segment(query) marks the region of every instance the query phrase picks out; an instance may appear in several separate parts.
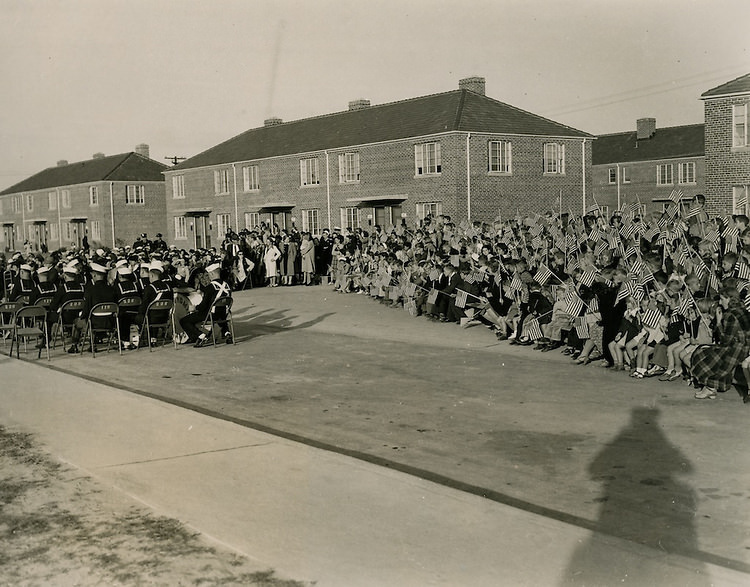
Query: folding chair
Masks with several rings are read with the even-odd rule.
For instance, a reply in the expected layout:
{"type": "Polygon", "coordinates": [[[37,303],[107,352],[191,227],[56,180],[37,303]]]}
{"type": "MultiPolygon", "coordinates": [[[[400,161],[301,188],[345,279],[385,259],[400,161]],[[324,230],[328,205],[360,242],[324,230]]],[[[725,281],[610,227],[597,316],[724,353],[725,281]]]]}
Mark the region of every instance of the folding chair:
{"type": "Polygon", "coordinates": [[[0,303],[0,335],[3,341],[3,346],[5,349],[6,343],[6,339],[11,337],[15,326],[15,313],[24,306],[21,302],[6,302],[4,303],[0,303]]]}
{"type": "MultiPolygon", "coordinates": [[[[135,295],[123,297],[118,303],[119,309],[119,316],[118,320],[122,323],[129,318],[130,325],[135,324],[135,319],[142,302],[142,297],[135,295]]],[[[128,333],[124,333],[129,340],[129,331],[128,333]]],[[[121,332],[122,330],[123,324],[121,324],[121,332]]]]}
{"type": "Polygon", "coordinates": [[[148,343],[150,353],[152,349],[151,338],[152,340],[152,329],[157,332],[159,328],[163,328],[164,332],[162,346],[166,343],[168,330],[175,347],[177,349],[176,328],[174,314],[174,300],[165,299],[161,300],[154,300],[148,307],[145,314],[141,332],[145,333],[148,343]],[[167,313],[165,320],[153,319],[161,314],[167,313]]]}
{"type": "MultiPolygon", "coordinates": [[[[14,343],[16,346],[16,356],[20,359],[20,347],[22,338],[24,342],[25,352],[27,352],[27,342],[29,337],[37,338],[43,335],[45,342],[48,338],[46,315],[46,309],[40,306],[26,306],[21,308],[16,312],[14,320],[14,327],[9,356],[12,356],[14,343]]],[[[45,345],[48,362],[50,359],[49,346],[45,345]]],[[[37,359],[41,358],[41,352],[43,347],[39,346],[37,359]]]]}
{"type": "Polygon", "coordinates": [[[216,340],[215,327],[218,326],[223,330],[224,326],[229,330],[232,340],[232,344],[236,344],[231,310],[233,302],[232,297],[223,297],[215,300],[212,305],[211,308],[203,322],[201,328],[205,333],[209,328],[214,348],[216,345],[216,340]],[[216,318],[215,314],[217,309],[225,309],[225,318],[216,318]]]}
{"type": "Polygon", "coordinates": [[[22,303],[25,307],[26,306],[30,304],[30,295],[26,294],[28,295],[23,295],[18,297],[17,301],[22,303]]]}
{"type": "Polygon", "coordinates": [[[92,355],[95,359],[96,353],[96,334],[107,334],[107,352],[110,351],[113,334],[116,338],[116,341],[119,353],[122,355],[122,346],[120,343],[120,331],[118,318],[119,308],[118,304],[114,302],[106,302],[95,305],[90,312],[82,335],[80,351],[81,355],[86,342],[86,337],[89,337],[90,344],[92,355]],[[101,326],[102,322],[108,326],[101,326]]]}
{"type": "Polygon", "coordinates": [[[57,340],[59,336],[62,343],[63,351],[65,350],[65,329],[67,328],[71,333],[74,325],[75,319],[78,315],[83,307],[84,303],[83,299],[78,299],[74,300],[70,300],[62,304],[59,310],[58,319],[52,337],[52,346],[55,350],[57,340]],[[65,320],[65,316],[72,312],[76,314],[73,320],[65,320]]]}
{"type": "Polygon", "coordinates": [[[34,305],[46,308],[48,308],[51,303],[53,299],[53,296],[43,296],[41,297],[40,297],[36,300],[34,305]]]}

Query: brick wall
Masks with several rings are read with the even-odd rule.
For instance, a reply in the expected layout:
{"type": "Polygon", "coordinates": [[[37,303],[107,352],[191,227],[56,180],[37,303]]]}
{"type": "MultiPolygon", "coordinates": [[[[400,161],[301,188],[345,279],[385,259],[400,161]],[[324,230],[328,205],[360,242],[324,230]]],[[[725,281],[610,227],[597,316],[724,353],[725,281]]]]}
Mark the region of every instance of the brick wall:
{"type": "Polygon", "coordinates": [[[706,188],[707,206],[711,212],[719,214],[732,212],[732,186],[750,184],[750,148],[732,149],[732,106],[736,104],[747,104],[750,100],[749,95],[730,98],[707,99],[704,103],[706,149],[706,188]]]}

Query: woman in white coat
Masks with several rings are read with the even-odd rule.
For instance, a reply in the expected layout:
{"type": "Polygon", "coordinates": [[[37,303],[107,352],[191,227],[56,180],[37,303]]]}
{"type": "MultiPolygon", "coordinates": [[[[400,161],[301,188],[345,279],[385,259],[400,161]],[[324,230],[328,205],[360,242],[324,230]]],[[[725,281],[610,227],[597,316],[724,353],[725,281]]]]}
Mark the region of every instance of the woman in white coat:
{"type": "Polygon", "coordinates": [[[278,285],[277,278],[278,269],[277,264],[278,260],[281,256],[281,252],[276,245],[274,237],[270,237],[267,242],[266,249],[264,256],[264,262],[266,270],[266,275],[269,279],[269,283],[270,287],[275,287],[278,285]]]}

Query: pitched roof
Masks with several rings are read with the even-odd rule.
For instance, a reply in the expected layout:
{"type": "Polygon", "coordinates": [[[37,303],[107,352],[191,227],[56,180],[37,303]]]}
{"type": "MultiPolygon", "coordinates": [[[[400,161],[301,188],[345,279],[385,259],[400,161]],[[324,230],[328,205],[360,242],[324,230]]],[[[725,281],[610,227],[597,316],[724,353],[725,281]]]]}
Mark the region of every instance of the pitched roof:
{"type": "Polygon", "coordinates": [[[134,152],[129,152],[121,154],[87,160],[65,165],[48,168],[0,192],[3,195],[99,181],[164,181],[163,173],[167,166],[134,152]]]}
{"type": "Polygon", "coordinates": [[[436,134],[451,131],[487,132],[562,137],[592,137],[592,135],[513,107],[469,90],[462,89],[453,91],[283,123],[249,130],[186,160],[170,169],[170,171],[329,149],[436,134]]]}
{"type": "Polygon", "coordinates": [[[597,137],[592,146],[592,165],[612,163],[666,159],[682,157],[705,156],[704,129],[704,124],[695,124],[682,126],[659,128],[652,137],[648,139],[636,140],[636,131],[603,135],[597,137]]]}
{"type": "Polygon", "coordinates": [[[701,98],[708,98],[745,93],[750,93],[750,73],[749,73],[735,79],[720,85],[701,94],[701,98]]]}

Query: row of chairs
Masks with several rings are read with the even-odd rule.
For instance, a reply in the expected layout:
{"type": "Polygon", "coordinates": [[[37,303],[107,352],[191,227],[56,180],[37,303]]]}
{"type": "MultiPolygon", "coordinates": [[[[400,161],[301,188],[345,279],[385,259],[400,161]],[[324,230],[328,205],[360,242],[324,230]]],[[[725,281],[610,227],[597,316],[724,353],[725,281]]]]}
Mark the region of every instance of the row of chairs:
{"type": "MultiPolygon", "coordinates": [[[[50,360],[50,343],[54,350],[59,338],[65,351],[65,334],[73,331],[74,320],[66,321],[65,316],[77,316],[83,307],[83,300],[70,300],[61,306],[51,341],[49,335],[46,316],[53,297],[38,298],[36,305],[28,306],[21,301],[0,303],[0,329],[5,347],[5,338],[10,335],[11,340],[10,357],[15,344],[17,358],[20,358],[20,345],[23,340],[26,353],[28,340],[41,337],[49,343],[40,347],[37,359],[41,357],[42,348],[46,349],[47,359],[50,360]]],[[[136,313],[141,304],[141,297],[131,295],[117,303],[101,303],[91,309],[81,338],[80,353],[89,344],[92,356],[96,356],[96,339],[106,337],[106,347],[108,353],[114,340],[119,350],[122,355],[121,335],[119,317],[122,312],[136,313]]],[[[169,338],[177,349],[177,339],[173,300],[155,300],[147,308],[140,331],[146,338],[150,353],[160,337],[163,346],[169,338]]],[[[211,333],[213,345],[216,346],[216,328],[229,329],[234,344],[234,328],[231,311],[233,299],[228,297],[216,299],[201,327],[211,333]],[[217,318],[217,309],[221,309],[225,317],[217,318]]]]}

